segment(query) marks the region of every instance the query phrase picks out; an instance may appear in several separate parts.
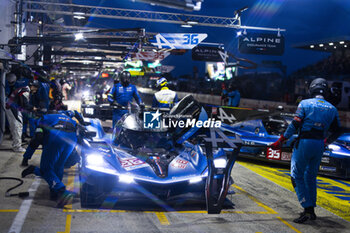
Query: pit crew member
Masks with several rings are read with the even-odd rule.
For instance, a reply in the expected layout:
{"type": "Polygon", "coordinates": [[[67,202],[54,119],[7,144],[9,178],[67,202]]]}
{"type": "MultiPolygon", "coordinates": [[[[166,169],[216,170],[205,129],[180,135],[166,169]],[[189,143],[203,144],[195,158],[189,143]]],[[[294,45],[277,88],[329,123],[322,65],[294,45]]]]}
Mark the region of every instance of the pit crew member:
{"type": "MultiPolygon", "coordinates": [[[[130,81],[131,74],[127,71],[123,71],[120,75],[119,79],[120,83],[115,84],[112,89],[110,93],[108,95],[108,100],[112,106],[116,104],[125,107],[127,107],[129,103],[131,103],[134,98],[136,102],[139,106],[143,104],[141,99],[135,86],[131,84],[130,83],[129,79],[130,81]]],[[[113,109],[113,128],[118,120],[126,113],[129,112],[125,109],[113,109]]]]}
{"type": "Polygon", "coordinates": [[[170,90],[167,85],[168,85],[167,80],[166,78],[162,77],[157,82],[156,86],[161,90],[157,92],[154,95],[152,106],[152,107],[159,108],[169,108],[169,109],[175,105],[178,101],[178,97],[175,91],[170,90]]]}
{"type": "Polygon", "coordinates": [[[337,138],[341,133],[338,111],[335,107],[324,99],[328,91],[327,81],[321,78],[317,78],[311,82],[309,89],[309,93],[312,98],[301,101],[297,108],[296,115],[287,129],[276,142],[271,145],[272,149],[279,149],[286,140],[296,133],[298,133],[298,139],[294,146],[291,164],[291,179],[299,201],[304,210],[297,219],[293,221],[297,223],[302,223],[308,220],[316,220],[316,215],[313,208],[316,207],[316,178],[323,153],[324,152],[325,144],[329,144],[337,138]],[[328,131],[332,133],[326,138],[328,131]]]}

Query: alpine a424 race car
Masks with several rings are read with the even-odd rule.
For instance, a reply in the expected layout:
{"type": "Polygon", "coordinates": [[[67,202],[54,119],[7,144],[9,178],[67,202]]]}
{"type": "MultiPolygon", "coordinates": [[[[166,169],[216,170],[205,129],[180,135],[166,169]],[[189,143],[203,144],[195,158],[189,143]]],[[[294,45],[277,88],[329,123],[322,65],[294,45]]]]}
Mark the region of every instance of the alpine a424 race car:
{"type": "MultiPolygon", "coordinates": [[[[255,119],[246,120],[233,123],[228,121],[230,116],[237,116],[237,113],[242,114],[242,110],[236,109],[222,108],[217,111],[224,111],[224,113],[221,112],[221,118],[223,115],[223,121],[230,124],[223,124],[223,128],[228,132],[239,135],[243,141],[243,145],[240,150],[239,156],[281,163],[290,163],[292,154],[292,149],[297,135],[292,136],[283,146],[281,150],[274,150],[268,146],[276,141],[282,133],[284,133],[289,124],[293,118],[293,114],[280,112],[266,112],[250,113],[255,119]]],[[[325,175],[343,178],[350,178],[350,133],[345,133],[334,142],[326,147],[319,169],[319,173],[325,175]]],[[[246,113],[242,115],[249,115],[246,113]]],[[[219,115],[218,119],[220,119],[220,113],[219,115]]],[[[238,116],[234,119],[237,120],[238,116]]],[[[251,110],[246,110],[251,112],[251,110]]]]}
{"type": "MultiPolygon", "coordinates": [[[[206,204],[208,213],[220,213],[226,198],[228,190],[233,181],[231,177],[231,172],[241,145],[240,139],[232,136],[230,140],[217,128],[200,128],[197,124],[193,127],[175,128],[168,128],[158,127],[157,121],[164,117],[158,111],[150,112],[137,108],[129,109],[129,114],[125,114],[115,127],[112,137],[105,134],[98,119],[88,119],[92,125],[87,126],[89,131],[93,131],[97,134],[89,139],[85,138],[79,152],[83,161],[80,163],[81,201],[82,207],[107,207],[115,206],[126,201],[141,200],[148,199],[158,203],[197,201],[200,200],[206,204]],[[224,147],[235,149],[225,152],[224,147]],[[152,127],[147,127],[145,118],[152,127]],[[151,113],[151,118],[146,117],[151,113]]],[[[206,121],[208,116],[205,110],[190,96],[186,96],[170,111],[169,116],[178,116],[177,121],[187,120],[206,121]]]]}

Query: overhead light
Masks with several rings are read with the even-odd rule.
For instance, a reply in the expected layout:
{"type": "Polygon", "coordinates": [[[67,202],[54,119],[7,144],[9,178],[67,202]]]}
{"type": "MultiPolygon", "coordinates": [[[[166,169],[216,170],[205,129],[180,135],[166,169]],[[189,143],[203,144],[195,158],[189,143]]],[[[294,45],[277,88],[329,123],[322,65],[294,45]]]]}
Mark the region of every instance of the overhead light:
{"type": "Polygon", "coordinates": [[[152,51],[156,53],[158,51],[156,49],[152,49],[152,51]]]}
{"type": "Polygon", "coordinates": [[[314,48],[314,45],[310,45],[310,48],[314,48]]]}
{"type": "Polygon", "coordinates": [[[189,20],[185,22],[188,24],[192,25],[196,25],[199,23],[197,21],[189,20]]]}
{"type": "Polygon", "coordinates": [[[242,35],[242,31],[237,31],[237,37],[241,36],[242,35]]]}
{"type": "Polygon", "coordinates": [[[186,28],[191,28],[193,26],[189,24],[181,24],[181,27],[186,28]]]}
{"type": "Polygon", "coordinates": [[[75,15],[72,17],[80,20],[81,19],[85,19],[85,16],[77,15],[75,15]]]}
{"type": "Polygon", "coordinates": [[[334,43],[330,42],[332,43],[329,43],[330,46],[334,45],[334,43]]]}
{"type": "Polygon", "coordinates": [[[347,46],[348,45],[344,45],[345,49],[347,46]]]}
{"type": "Polygon", "coordinates": [[[75,34],[74,34],[76,42],[78,40],[80,40],[84,39],[84,37],[83,33],[77,33],[75,34]]]}
{"type": "Polygon", "coordinates": [[[340,41],[339,44],[344,44],[346,42],[344,41],[340,41]]]}
{"type": "Polygon", "coordinates": [[[325,45],[323,44],[319,44],[319,47],[323,47],[325,45]]]}
{"type": "Polygon", "coordinates": [[[336,49],[336,46],[334,46],[334,49],[336,49]]]}

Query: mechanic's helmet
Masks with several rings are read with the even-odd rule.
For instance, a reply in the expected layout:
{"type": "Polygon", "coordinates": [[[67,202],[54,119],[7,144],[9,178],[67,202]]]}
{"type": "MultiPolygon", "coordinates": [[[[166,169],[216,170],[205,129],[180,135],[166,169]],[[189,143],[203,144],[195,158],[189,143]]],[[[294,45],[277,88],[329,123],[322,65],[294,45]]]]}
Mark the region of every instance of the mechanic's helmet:
{"type": "Polygon", "coordinates": [[[33,80],[29,82],[29,86],[33,86],[39,88],[40,86],[40,84],[38,80],[33,80]]]}
{"type": "Polygon", "coordinates": [[[55,79],[56,78],[52,76],[51,78],[50,76],[50,81],[54,81],[55,79]]]}
{"type": "Polygon", "coordinates": [[[163,77],[158,80],[157,81],[156,86],[159,87],[163,87],[167,85],[167,79],[163,77]]]}
{"type": "Polygon", "coordinates": [[[325,97],[327,95],[328,91],[328,84],[326,80],[322,78],[315,78],[311,83],[309,87],[309,95],[313,97],[317,95],[321,95],[325,97]]]}
{"type": "Polygon", "coordinates": [[[12,73],[10,73],[6,75],[6,79],[9,85],[12,86],[14,85],[17,79],[16,75],[12,73]]]}
{"type": "Polygon", "coordinates": [[[125,87],[129,85],[130,80],[131,76],[130,72],[127,71],[123,71],[120,75],[119,79],[120,79],[121,84],[125,87]]]}

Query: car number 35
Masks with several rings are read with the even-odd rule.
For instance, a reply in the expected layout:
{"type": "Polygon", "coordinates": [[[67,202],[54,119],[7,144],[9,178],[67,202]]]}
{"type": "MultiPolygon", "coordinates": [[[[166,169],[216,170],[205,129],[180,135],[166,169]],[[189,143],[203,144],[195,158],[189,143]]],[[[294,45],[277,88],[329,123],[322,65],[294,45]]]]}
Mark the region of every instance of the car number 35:
{"type": "Polygon", "coordinates": [[[270,148],[268,148],[267,151],[267,159],[280,160],[281,156],[281,150],[274,150],[270,148]]]}

